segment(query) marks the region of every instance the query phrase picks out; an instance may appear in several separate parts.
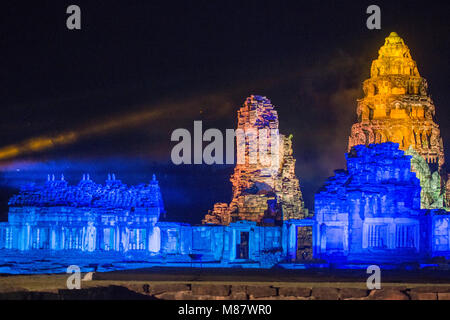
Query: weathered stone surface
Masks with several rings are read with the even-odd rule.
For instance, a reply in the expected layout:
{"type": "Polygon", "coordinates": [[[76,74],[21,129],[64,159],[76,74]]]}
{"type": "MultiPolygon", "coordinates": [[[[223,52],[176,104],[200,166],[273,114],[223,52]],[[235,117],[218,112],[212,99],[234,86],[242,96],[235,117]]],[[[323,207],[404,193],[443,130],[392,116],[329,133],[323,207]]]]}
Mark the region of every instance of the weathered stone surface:
{"type": "Polygon", "coordinates": [[[62,175],[60,179],[55,179],[54,175],[49,175],[45,184],[29,185],[23,187],[18,194],[12,196],[8,203],[10,207],[37,207],[62,206],[80,208],[110,208],[110,207],[123,209],[140,208],[159,208],[161,212],[164,212],[161,193],[158,182],[155,175],[148,185],[127,186],[115,177],[115,175],[109,175],[104,185],[97,184],[91,180],[89,175],[83,175],[82,180],[76,185],[70,185],[62,175]]]}
{"type": "MultiPolygon", "coordinates": [[[[158,294],[154,296],[155,298],[163,300],[182,300],[186,292],[163,292],[165,293],[158,294]]],[[[189,300],[188,298],[187,300],[189,300]]]]}
{"type": "Polygon", "coordinates": [[[439,293],[437,292],[446,293],[450,293],[450,286],[419,286],[421,287],[415,287],[410,289],[411,293],[415,292],[416,293],[427,293],[432,292],[439,293]]]}
{"type": "MultiPolygon", "coordinates": [[[[29,184],[22,186],[19,193],[12,196],[9,202],[8,224],[0,223],[0,248],[10,249],[29,250],[80,250],[86,252],[91,252],[99,250],[124,252],[130,250],[146,250],[154,253],[160,251],[160,230],[155,226],[164,210],[160,188],[155,176],[148,184],[142,184],[135,186],[129,186],[116,179],[114,175],[109,175],[104,185],[98,184],[91,180],[89,175],[84,175],[81,181],[76,185],[70,185],[63,176],[59,179],[49,175],[46,183],[40,184],[29,184]],[[147,238],[132,236],[142,228],[146,229],[145,234],[147,238]],[[22,237],[22,228],[27,230],[28,237],[22,237]],[[9,232],[13,233],[11,237],[4,237],[9,232]],[[115,242],[111,239],[122,239],[115,242]]],[[[95,280],[97,266],[93,266],[94,273],[88,273],[88,278],[95,280]]]]}
{"type": "Polygon", "coordinates": [[[264,297],[256,298],[252,296],[251,295],[250,300],[309,300],[309,298],[308,297],[304,297],[286,296],[276,296],[264,297]]]}
{"type": "Polygon", "coordinates": [[[277,296],[275,300],[312,300],[311,297],[295,296],[277,296]]]}
{"type": "MultiPolygon", "coordinates": [[[[173,300],[205,300],[204,296],[199,295],[195,295],[191,292],[193,291],[184,291],[182,292],[176,293],[173,300]]],[[[168,300],[172,300],[170,299],[165,299],[168,300]]],[[[167,296],[170,297],[170,296],[171,295],[167,296]]]]}
{"type": "Polygon", "coordinates": [[[131,281],[120,285],[104,283],[101,287],[94,283],[85,284],[92,287],[87,287],[80,290],[71,290],[56,288],[50,288],[41,292],[24,289],[16,291],[4,286],[0,293],[1,299],[43,299],[47,300],[84,299],[154,299],[177,300],[334,300],[339,299],[344,300],[437,300],[450,300],[450,286],[444,285],[410,285],[406,283],[400,286],[387,284],[380,290],[367,290],[363,288],[341,287],[345,284],[329,283],[324,286],[317,286],[312,289],[305,287],[284,283],[277,287],[269,285],[255,284],[250,286],[228,283],[211,283],[211,289],[208,295],[202,284],[195,283],[181,284],[172,283],[164,285],[164,289],[168,291],[151,294],[151,286],[157,287],[151,283],[144,284],[140,282],[131,281]],[[223,285],[231,291],[230,295],[223,296],[223,285]],[[221,295],[210,294],[214,292],[221,295]],[[244,292],[245,288],[249,293],[244,292]],[[337,287],[329,287],[332,285],[337,287]]]}
{"type": "Polygon", "coordinates": [[[369,299],[374,300],[409,300],[409,297],[403,292],[397,289],[382,289],[378,290],[371,290],[370,294],[369,295],[369,299]]]}
{"type": "Polygon", "coordinates": [[[110,285],[103,287],[93,287],[76,290],[62,289],[58,290],[58,299],[63,300],[129,300],[154,300],[154,297],[143,294],[138,293],[123,286],[110,285]]]}
{"type": "Polygon", "coordinates": [[[341,288],[339,291],[339,298],[343,300],[345,299],[358,298],[362,298],[367,297],[369,293],[367,289],[355,288],[341,288]]]}
{"type": "Polygon", "coordinates": [[[206,284],[193,284],[191,285],[192,289],[192,293],[196,295],[202,295],[221,296],[228,296],[230,293],[230,285],[226,285],[206,284]]]}
{"type": "Polygon", "coordinates": [[[165,292],[173,292],[188,291],[190,290],[190,286],[186,284],[151,284],[150,287],[150,292],[152,295],[159,294],[165,292]]]}
{"type": "Polygon", "coordinates": [[[305,297],[309,297],[311,294],[311,288],[301,287],[280,287],[279,290],[279,295],[282,296],[286,296],[305,297]]]}
{"type": "Polygon", "coordinates": [[[276,288],[269,286],[248,286],[247,288],[247,292],[251,297],[258,298],[265,297],[276,296],[277,295],[277,291],[276,288]]]}
{"type": "Polygon", "coordinates": [[[305,208],[299,182],[295,175],[295,161],[293,155],[291,138],[278,133],[278,116],[270,100],[265,97],[252,95],[247,99],[242,107],[238,112],[238,130],[242,130],[247,135],[245,139],[239,139],[237,134],[238,161],[231,179],[233,190],[233,197],[230,204],[218,203],[214,205],[214,209],[205,216],[203,223],[227,225],[231,222],[242,220],[254,221],[266,225],[280,224],[282,220],[304,218],[307,212],[305,208]],[[265,149],[268,161],[264,160],[261,156],[261,149],[265,149]],[[262,136],[266,137],[264,148],[261,147],[261,140],[262,136]],[[258,149],[256,159],[252,154],[258,149]],[[252,131],[253,135],[247,136],[252,131]]]}
{"type": "Polygon", "coordinates": [[[231,290],[232,295],[234,293],[238,293],[242,292],[246,293],[247,291],[247,286],[245,285],[232,285],[231,290]]]}
{"type": "Polygon", "coordinates": [[[141,294],[149,294],[150,292],[148,284],[147,286],[141,284],[135,283],[130,283],[125,286],[128,289],[141,294]]]}
{"type": "Polygon", "coordinates": [[[148,294],[150,293],[150,285],[148,284],[143,284],[141,288],[137,288],[138,293],[139,292],[142,292],[148,294]]]}
{"type": "MultiPolygon", "coordinates": [[[[322,300],[334,300],[338,299],[343,300],[413,300],[437,300],[440,293],[440,300],[445,300],[449,299],[450,291],[450,287],[444,286],[421,286],[411,288],[407,286],[386,287],[380,290],[369,290],[362,288],[353,288],[349,287],[339,288],[317,287],[313,289],[307,287],[291,286],[282,286],[278,288],[267,286],[226,285],[216,284],[191,284],[192,290],[189,290],[190,286],[182,284],[180,285],[169,284],[162,287],[158,284],[155,290],[155,297],[163,299],[200,300],[294,300],[305,300],[309,299],[322,300]]],[[[143,285],[127,285],[127,288],[137,292],[150,294],[150,285],[147,284],[143,285]]]]}
{"type": "Polygon", "coordinates": [[[442,179],[438,171],[432,172],[428,164],[426,159],[415,150],[414,150],[412,146],[405,153],[412,156],[411,165],[412,171],[416,173],[417,177],[420,181],[421,191],[421,207],[426,209],[437,208],[445,208],[445,193],[441,187],[442,179]]]}
{"type": "Polygon", "coordinates": [[[432,210],[435,215],[433,232],[428,232],[425,226],[430,222],[430,212],[420,208],[420,183],[410,166],[411,156],[406,155],[396,143],[387,142],[379,144],[361,145],[353,147],[347,155],[347,170],[336,170],[334,176],[329,178],[315,196],[315,219],[319,227],[316,246],[316,256],[331,261],[340,255],[350,257],[354,260],[371,262],[384,260],[399,261],[398,256],[407,261],[414,261],[430,253],[430,240],[433,236],[434,249],[446,250],[448,242],[448,216],[444,210],[432,210]],[[420,238],[419,231],[423,234],[420,238]],[[439,239],[435,236],[439,234],[439,239]]]}
{"type": "Polygon", "coordinates": [[[433,292],[410,292],[411,301],[412,300],[437,300],[438,296],[437,297],[437,293],[433,292]]]}
{"type": "Polygon", "coordinates": [[[439,293],[441,292],[437,293],[438,297],[438,300],[450,300],[450,294],[449,292],[445,293],[439,293]]]}
{"type": "Polygon", "coordinates": [[[247,296],[246,292],[241,291],[239,292],[231,293],[230,297],[229,295],[230,300],[247,300],[248,298],[248,294],[247,296]]]}
{"type": "Polygon", "coordinates": [[[445,178],[444,165],[444,149],[439,127],[434,121],[435,109],[434,103],[428,93],[428,85],[426,80],[420,76],[416,63],[412,58],[409,50],[404,41],[393,31],[385,40],[385,44],[380,48],[378,59],[373,61],[371,69],[371,77],[363,83],[364,97],[358,101],[357,113],[358,122],[353,125],[349,139],[348,151],[355,145],[389,142],[399,143],[401,150],[413,150],[424,159],[423,163],[412,163],[413,170],[417,172],[422,186],[422,208],[442,208],[444,191],[441,187],[441,182],[445,178]],[[428,164],[438,164],[438,171],[433,178],[429,172],[428,164]]]}
{"type": "Polygon", "coordinates": [[[311,296],[313,299],[320,300],[338,300],[339,296],[339,291],[337,288],[319,287],[314,287],[316,288],[312,288],[312,291],[311,296]]]}
{"type": "Polygon", "coordinates": [[[225,296],[205,295],[201,295],[193,294],[193,292],[191,291],[186,291],[181,294],[176,296],[175,300],[230,300],[230,298],[229,296],[225,296]]]}

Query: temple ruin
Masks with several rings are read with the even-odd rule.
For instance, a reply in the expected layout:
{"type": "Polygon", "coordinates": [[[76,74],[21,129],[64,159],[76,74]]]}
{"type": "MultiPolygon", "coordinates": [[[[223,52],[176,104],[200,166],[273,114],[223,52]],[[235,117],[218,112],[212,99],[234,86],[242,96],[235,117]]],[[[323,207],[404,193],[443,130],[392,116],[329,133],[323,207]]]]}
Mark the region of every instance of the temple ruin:
{"type": "Polygon", "coordinates": [[[413,156],[412,168],[420,180],[422,188],[421,204],[422,208],[443,208],[445,204],[445,182],[447,178],[444,166],[444,148],[438,124],[434,121],[435,111],[435,106],[428,92],[427,82],[419,73],[416,62],[412,58],[408,47],[397,33],[393,32],[385,39],[384,45],[380,48],[378,58],[372,62],[371,77],[363,82],[364,97],[358,100],[357,112],[358,120],[352,127],[349,139],[348,150],[357,145],[388,142],[399,143],[400,149],[413,156]]]}
{"type": "Polygon", "coordinates": [[[245,139],[237,139],[237,149],[243,152],[242,164],[238,162],[230,179],[233,190],[233,195],[230,203],[216,203],[213,209],[204,217],[203,224],[222,224],[227,225],[231,222],[243,220],[254,221],[262,225],[281,225],[283,220],[304,218],[307,214],[307,209],[305,209],[299,181],[295,175],[295,160],[293,156],[291,135],[287,137],[278,133],[279,125],[277,112],[269,99],[261,96],[252,95],[246,99],[244,104],[238,111],[238,123],[237,127],[246,133],[253,132],[253,136],[246,134],[245,139]],[[274,161],[265,163],[258,158],[252,163],[251,154],[257,144],[255,140],[267,132],[276,132],[275,143],[270,138],[267,144],[269,157],[278,151],[274,161]],[[277,148],[271,149],[273,144],[277,144],[277,148]]]}
{"type": "MultiPolygon", "coordinates": [[[[390,33],[372,66],[371,77],[363,85],[365,97],[358,101],[358,122],[353,125],[349,142],[346,170],[336,170],[315,195],[314,217],[309,216],[303,202],[299,181],[296,177],[291,137],[279,133],[278,115],[269,98],[251,95],[239,110],[236,134],[237,161],[231,179],[233,195],[230,203],[216,203],[199,226],[180,222],[158,221],[164,209],[160,188],[155,176],[149,183],[129,187],[110,174],[104,185],[96,184],[86,174],[77,185],[71,185],[62,177],[56,180],[53,174],[44,183],[25,186],[9,200],[8,222],[0,222],[0,250],[9,254],[19,251],[32,255],[42,251],[57,252],[61,258],[71,253],[85,253],[98,260],[98,255],[115,254],[160,266],[271,268],[277,264],[286,268],[335,267],[352,268],[357,265],[386,263],[397,267],[410,262],[427,264],[433,259],[450,259],[450,213],[443,209],[450,196],[450,186],[444,172],[444,153],[438,125],[433,120],[434,106],[427,92],[426,81],[421,77],[406,45],[396,33],[390,33]]],[[[0,269],[9,267],[10,261],[0,256],[0,269]]]]}

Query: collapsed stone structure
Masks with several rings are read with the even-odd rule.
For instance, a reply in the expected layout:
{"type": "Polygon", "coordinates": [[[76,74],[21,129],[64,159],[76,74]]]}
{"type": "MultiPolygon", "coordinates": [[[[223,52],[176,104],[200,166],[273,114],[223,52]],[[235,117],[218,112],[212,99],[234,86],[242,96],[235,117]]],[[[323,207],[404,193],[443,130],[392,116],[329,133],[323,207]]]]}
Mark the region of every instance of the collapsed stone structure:
{"type": "Polygon", "coordinates": [[[254,221],[262,225],[281,225],[283,220],[304,218],[307,214],[304,204],[299,182],[295,174],[295,162],[292,149],[292,136],[287,137],[279,133],[278,115],[270,100],[263,96],[252,95],[246,99],[245,103],[238,111],[238,122],[237,129],[245,132],[245,138],[241,139],[237,136],[238,162],[230,179],[233,190],[233,196],[230,204],[224,203],[216,203],[213,209],[204,217],[203,224],[226,224],[241,220],[254,221]],[[258,142],[262,135],[266,135],[271,133],[275,135],[267,137],[267,155],[272,161],[265,162],[260,159],[261,146],[258,142]],[[257,156],[253,162],[251,152],[256,152],[257,156]]]}
{"type": "Polygon", "coordinates": [[[422,190],[422,208],[443,208],[445,204],[445,182],[447,178],[444,167],[444,148],[438,124],[434,122],[435,110],[434,103],[429,95],[427,82],[419,73],[416,62],[412,58],[408,47],[397,33],[393,32],[385,39],[385,44],[380,48],[378,58],[372,62],[371,77],[363,82],[364,98],[358,100],[357,112],[358,122],[353,125],[349,139],[348,151],[354,146],[362,144],[382,143],[388,141],[398,143],[401,149],[414,157],[412,165],[421,182],[422,190]]]}

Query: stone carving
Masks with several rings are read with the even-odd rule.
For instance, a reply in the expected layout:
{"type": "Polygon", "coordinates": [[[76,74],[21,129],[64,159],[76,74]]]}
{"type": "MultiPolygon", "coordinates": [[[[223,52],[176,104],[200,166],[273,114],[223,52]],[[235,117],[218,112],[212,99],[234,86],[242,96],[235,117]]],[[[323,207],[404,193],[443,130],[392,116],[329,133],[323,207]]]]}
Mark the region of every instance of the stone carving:
{"type": "MultiPolygon", "coordinates": [[[[409,49],[401,38],[393,31],[385,40],[385,44],[380,48],[378,58],[372,62],[371,77],[363,82],[364,98],[358,100],[357,112],[358,122],[353,125],[349,139],[348,150],[356,145],[389,142],[399,143],[400,149],[405,151],[411,148],[424,159],[426,164],[430,166],[429,170],[437,172],[440,180],[439,185],[444,187],[444,149],[439,127],[434,121],[435,107],[432,100],[428,94],[428,85],[426,80],[420,76],[416,63],[412,58],[409,49]]],[[[430,198],[429,190],[423,193],[422,208],[436,208],[439,202],[443,208],[444,203],[436,200],[444,196],[445,191],[440,187],[439,194],[430,198]]],[[[421,179],[431,179],[432,175],[417,173],[421,179]]],[[[421,183],[425,185],[438,185],[431,181],[421,183]]]]}
{"type": "Polygon", "coordinates": [[[8,203],[10,207],[40,207],[57,206],[80,207],[115,208],[129,209],[132,208],[148,208],[152,207],[159,208],[164,213],[163,202],[158,183],[154,174],[152,181],[148,184],[142,184],[135,186],[128,186],[124,184],[119,180],[116,180],[115,175],[109,175],[104,186],[93,182],[87,173],[77,185],[69,185],[62,175],[61,180],[55,180],[54,175],[48,175],[47,182],[42,185],[25,185],[18,194],[13,196],[8,203]]]}
{"type": "Polygon", "coordinates": [[[152,252],[158,247],[154,243],[160,243],[160,231],[156,224],[159,220],[160,214],[165,212],[158,182],[154,176],[150,183],[136,186],[128,186],[117,180],[114,175],[109,175],[105,185],[97,184],[90,179],[89,175],[84,175],[78,185],[69,185],[62,175],[61,180],[56,180],[54,175],[48,175],[47,182],[41,185],[30,185],[23,187],[19,193],[11,198],[9,202],[10,209],[8,217],[9,223],[0,223],[0,248],[27,250],[41,249],[54,250],[79,250],[91,252],[96,250],[111,251],[146,250],[152,252]]]}
{"type": "Polygon", "coordinates": [[[263,129],[269,130],[276,130],[278,142],[278,154],[276,158],[278,162],[265,164],[260,161],[253,163],[248,159],[252,146],[249,138],[238,141],[238,148],[240,143],[245,145],[245,163],[238,163],[230,180],[233,188],[233,197],[229,205],[219,202],[204,218],[203,223],[212,224],[227,224],[240,220],[255,221],[262,225],[280,225],[283,220],[304,218],[307,213],[305,209],[298,179],[295,175],[295,161],[292,150],[292,136],[287,137],[278,133],[278,115],[270,100],[265,97],[253,95],[247,98],[243,106],[238,111],[238,128],[245,131],[252,130],[259,132],[263,129]]]}

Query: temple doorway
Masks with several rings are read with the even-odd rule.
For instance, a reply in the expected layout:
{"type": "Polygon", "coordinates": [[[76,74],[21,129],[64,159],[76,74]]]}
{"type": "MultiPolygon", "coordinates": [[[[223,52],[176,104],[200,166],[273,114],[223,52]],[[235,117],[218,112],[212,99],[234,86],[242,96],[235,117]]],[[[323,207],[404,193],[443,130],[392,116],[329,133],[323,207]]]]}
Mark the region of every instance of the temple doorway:
{"type": "Polygon", "coordinates": [[[305,261],[312,260],[312,227],[310,226],[300,226],[302,227],[297,227],[297,243],[296,260],[299,261],[305,261]]]}
{"type": "Polygon", "coordinates": [[[249,232],[240,232],[239,242],[236,245],[236,258],[239,259],[249,259],[249,232]]]}

